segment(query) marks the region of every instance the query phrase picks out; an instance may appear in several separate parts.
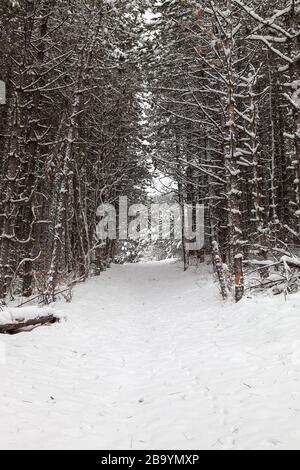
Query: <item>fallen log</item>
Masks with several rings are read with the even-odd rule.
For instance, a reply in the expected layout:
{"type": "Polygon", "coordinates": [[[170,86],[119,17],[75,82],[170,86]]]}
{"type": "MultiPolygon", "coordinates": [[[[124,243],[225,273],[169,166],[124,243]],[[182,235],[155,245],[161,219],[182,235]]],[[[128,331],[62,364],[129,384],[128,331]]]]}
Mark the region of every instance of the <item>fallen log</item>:
{"type": "Polygon", "coordinates": [[[17,333],[26,328],[34,327],[49,324],[53,324],[61,320],[53,314],[51,314],[46,316],[42,316],[26,320],[23,318],[18,319],[12,323],[8,324],[0,324],[0,334],[13,334],[17,333]]]}

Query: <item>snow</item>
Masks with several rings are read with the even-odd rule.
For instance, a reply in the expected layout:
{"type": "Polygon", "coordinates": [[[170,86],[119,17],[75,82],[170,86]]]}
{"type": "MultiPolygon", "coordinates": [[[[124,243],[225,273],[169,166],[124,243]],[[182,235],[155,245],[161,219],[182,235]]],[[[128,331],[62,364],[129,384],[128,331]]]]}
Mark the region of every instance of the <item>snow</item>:
{"type": "Polygon", "coordinates": [[[73,302],[55,307],[68,313],[68,321],[13,336],[0,336],[0,353],[5,351],[5,357],[0,358],[0,448],[17,449],[260,449],[300,449],[300,294],[291,296],[285,301],[283,296],[247,298],[238,304],[222,303],[208,267],[195,269],[183,274],[181,263],[167,262],[117,266],[75,289],[73,302]]]}

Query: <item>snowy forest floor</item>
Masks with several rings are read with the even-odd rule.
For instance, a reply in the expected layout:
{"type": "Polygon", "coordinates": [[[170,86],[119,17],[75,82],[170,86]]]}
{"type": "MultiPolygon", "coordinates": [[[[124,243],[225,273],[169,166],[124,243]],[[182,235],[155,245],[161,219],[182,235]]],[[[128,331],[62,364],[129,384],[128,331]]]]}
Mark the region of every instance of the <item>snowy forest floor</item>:
{"type": "Polygon", "coordinates": [[[193,269],[183,274],[181,263],[169,262],[117,266],[75,289],[73,303],[55,306],[68,314],[68,321],[13,336],[1,336],[0,340],[6,351],[6,361],[0,365],[0,448],[53,449],[243,449],[300,449],[300,296],[270,298],[266,297],[246,299],[239,304],[222,304],[208,268],[193,269]]]}

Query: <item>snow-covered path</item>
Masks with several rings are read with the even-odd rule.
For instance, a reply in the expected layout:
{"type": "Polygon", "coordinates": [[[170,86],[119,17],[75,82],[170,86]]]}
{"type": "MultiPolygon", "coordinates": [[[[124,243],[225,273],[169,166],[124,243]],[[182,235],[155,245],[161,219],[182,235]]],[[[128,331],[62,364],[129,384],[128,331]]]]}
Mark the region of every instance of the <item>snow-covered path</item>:
{"type": "Polygon", "coordinates": [[[72,304],[56,306],[67,312],[68,322],[9,337],[1,336],[0,341],[6,350],[6,363],[0,365],[0,448],[18,448],[177,449],[265,449],[300,448],[300,296],[292,296],[286,304],[283,298],[247,300],[239,305],[222,305],[208,271],[183,273],[178,262],[115,266],[102,276],[77,287],[72,304]]]}

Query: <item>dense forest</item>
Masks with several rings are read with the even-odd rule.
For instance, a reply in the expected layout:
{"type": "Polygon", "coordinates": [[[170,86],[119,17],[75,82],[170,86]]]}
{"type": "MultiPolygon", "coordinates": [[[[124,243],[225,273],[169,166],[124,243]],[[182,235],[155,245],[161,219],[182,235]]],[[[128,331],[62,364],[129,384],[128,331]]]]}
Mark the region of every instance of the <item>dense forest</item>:
{"type": "Polygon", "coordinates": [[[6,104],[0,105],[0,297],[4,303],[15,295],[38,296],[47,304],[54,299],[64,283],[70,284],[99,273],[114,260],[118,247],[115,240],[99,241],[95,235],[98,205],[104,202],[118,205],[119,196],[125,195],[134,203],[149,200],[146,189],[155,174],[165,175],[172,183],[172,193],[179,204],[205,204],[205,249],[196,253],[187,251],[184,235],[181,242],[185,270],[194,257],[201,263],[210,255],[223,298],[233,295],[238,302],[245,294],[246,278],[251,278],[250,288],[272,288],[274,293],[287,293],[298,289],[300,285],[298,250],[300,231],[300,43],[299,19],[300,2],[296,0],[167,0],[163,1],[85,0],[2,0],[0,7],[0,79],[6,83],[6,104]]]}
{"type": "Polygon", "coordinates": [[[113,241],[100,245],[95,238],[96,214],[100,202],[117,202],[119,194],[125,194],[138,199],[148,172],[140,143],[141,135],[140,65],[138,61],[141,12],[138,7],[125,1],[111,2],[105,1],[41,0],[13,2],[9,0],[1,3],[1,78],[7,85],[7,105],[1,107],[1,210],[0,296],[4,299],[20,287],[24,296],[31,296],[34,288],[48,302],[53,298],[58,285],[67,277],[85,279],[93,271],[99,273],[107,260],[112,258],[113,241]]]}

